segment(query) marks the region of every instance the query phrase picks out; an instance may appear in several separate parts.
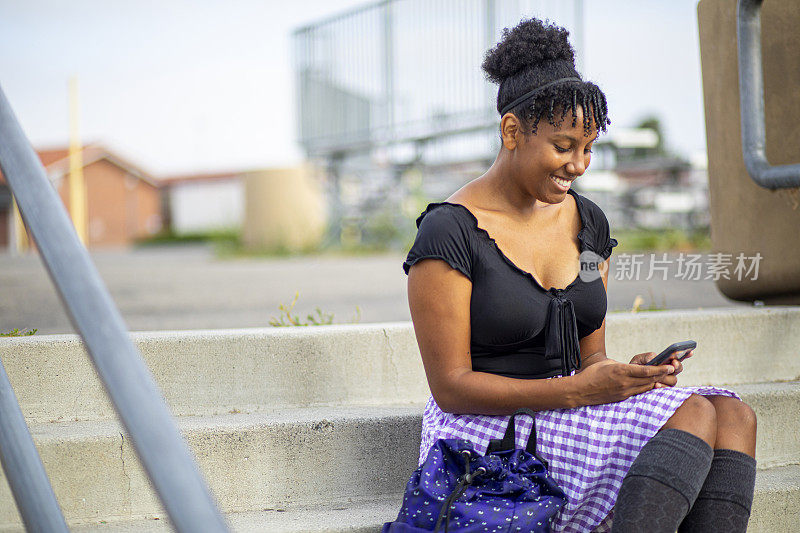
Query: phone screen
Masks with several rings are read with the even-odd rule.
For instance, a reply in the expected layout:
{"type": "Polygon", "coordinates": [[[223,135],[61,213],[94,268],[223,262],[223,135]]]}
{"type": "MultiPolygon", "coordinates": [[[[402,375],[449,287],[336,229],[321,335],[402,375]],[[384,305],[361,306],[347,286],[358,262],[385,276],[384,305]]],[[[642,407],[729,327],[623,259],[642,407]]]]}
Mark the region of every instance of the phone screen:
{"type": "Polygon", "coordinates": [[[696,341],[683,341],[671,345],[651,360],[647,365],[654,366],[663,364],[675,355],[680,362],[687,356],[689,352],[696,348],[696,341]]]}

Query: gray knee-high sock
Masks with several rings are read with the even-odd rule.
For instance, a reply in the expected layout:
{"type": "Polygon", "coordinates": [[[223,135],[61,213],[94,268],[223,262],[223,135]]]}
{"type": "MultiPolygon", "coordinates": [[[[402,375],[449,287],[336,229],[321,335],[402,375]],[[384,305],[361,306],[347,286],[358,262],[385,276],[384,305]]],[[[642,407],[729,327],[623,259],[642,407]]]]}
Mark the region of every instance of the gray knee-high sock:
{"type": "Polygon", "coordinates": [[[716,449],[708,475],[692,508],[679,527],[679,533],[737,533],[746,531],[753,500],[756,469],[756,460],[747,454],[729,449],[716,449]]]}
{"type": "Polygon", "coordinates": [[[639,533],[645,531],[652,533],[674,533],[694,502],[706,478],[713,456],[713,450],[705,441],[685,431],[674,429],[666,429],[659,432],[643,447],[623,481],[614,510],[612,533],[639,533]]]}

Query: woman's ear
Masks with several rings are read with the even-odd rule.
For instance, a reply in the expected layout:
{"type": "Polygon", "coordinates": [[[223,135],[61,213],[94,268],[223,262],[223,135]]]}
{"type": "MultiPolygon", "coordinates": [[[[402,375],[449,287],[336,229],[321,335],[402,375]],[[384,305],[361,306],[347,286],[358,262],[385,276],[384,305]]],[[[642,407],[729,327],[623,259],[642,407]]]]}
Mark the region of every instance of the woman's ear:
{"type": "Polygon", "coordinates": [[[509,150],[513,150],[517,147],[519,136],[521,135],[519,119],[511,113],[507,113],[502,117],[500,126],[501,130],[501,135],[504,147],[509,150]]]}

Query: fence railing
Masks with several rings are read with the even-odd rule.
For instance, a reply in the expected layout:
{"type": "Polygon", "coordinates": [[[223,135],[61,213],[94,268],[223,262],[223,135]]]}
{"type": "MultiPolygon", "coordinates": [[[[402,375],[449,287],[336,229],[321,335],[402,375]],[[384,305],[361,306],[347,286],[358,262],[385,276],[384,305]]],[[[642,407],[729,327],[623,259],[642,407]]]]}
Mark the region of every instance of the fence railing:
{"type": "MultiPolygon", "coordinates": [[[[44,169],[22,130],[3,92],[0,87],[0,166],[19,207],[23,219],[76,330],[80,334],[105,389],[133,443],[138,455],[174,526],[180,532],[226,532],[228,528],[165,404],[162,394],[129,336],[122,318],[84,247],[80,242],[61,201],[47,179],[44,169]]],[[[4,468],[25,525],[31,531],[60,531],[66,529],[51,489],[23,418],[8,412],[6,404],[18,404],[6,381],[0,380],[1,410],[0,433],[18,435],[16,440],[0,439],[0,445],[4,468]],[[39,521],[33,515],[45,507],[54,527],[39,521]],[[35,487],[28,489],[28,476],[36,479],[35,487]]]]}
{"type": "Polygon", "coordinates": [[[328,157],[338,153],[356,153],[401,142],[413,142],[484,131],[490,136],[497,127],[497,111],[494,107],[495,86],[483,78],[480,67],[485,51],[496,44],[502,28],[516,25],[524,17],[537,16],[557,21],[569,29],[580,60],[582,45],[582,0],[381,0],[295,30],[293,37],[294,62],[297,82],[300,141],[309,157],[328,157]]]}

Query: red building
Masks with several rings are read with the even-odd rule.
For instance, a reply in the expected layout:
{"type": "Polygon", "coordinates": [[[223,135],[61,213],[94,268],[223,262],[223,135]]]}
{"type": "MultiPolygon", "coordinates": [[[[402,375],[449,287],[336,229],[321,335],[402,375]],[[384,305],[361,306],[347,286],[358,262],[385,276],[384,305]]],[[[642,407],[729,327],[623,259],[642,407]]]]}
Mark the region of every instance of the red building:
{"type": "MultiPolygon", "coordinates": [[[[157,233],[163,227],[160,183],[144,171],[101,146],[90,145],[84,147],[82,152],[84,177],[86,188],[88,226],[88,238],[87,247],[114,247],[130,245],[137,239],[157,233]]],[[[69,212],[69,159],[68,148],[37,151],[48,177],[69,212]]],[[[0,248],[7,248],[12,241],[11,235],[14,229],[11,200],[7,184],[0,173],[0,248]]]]}

